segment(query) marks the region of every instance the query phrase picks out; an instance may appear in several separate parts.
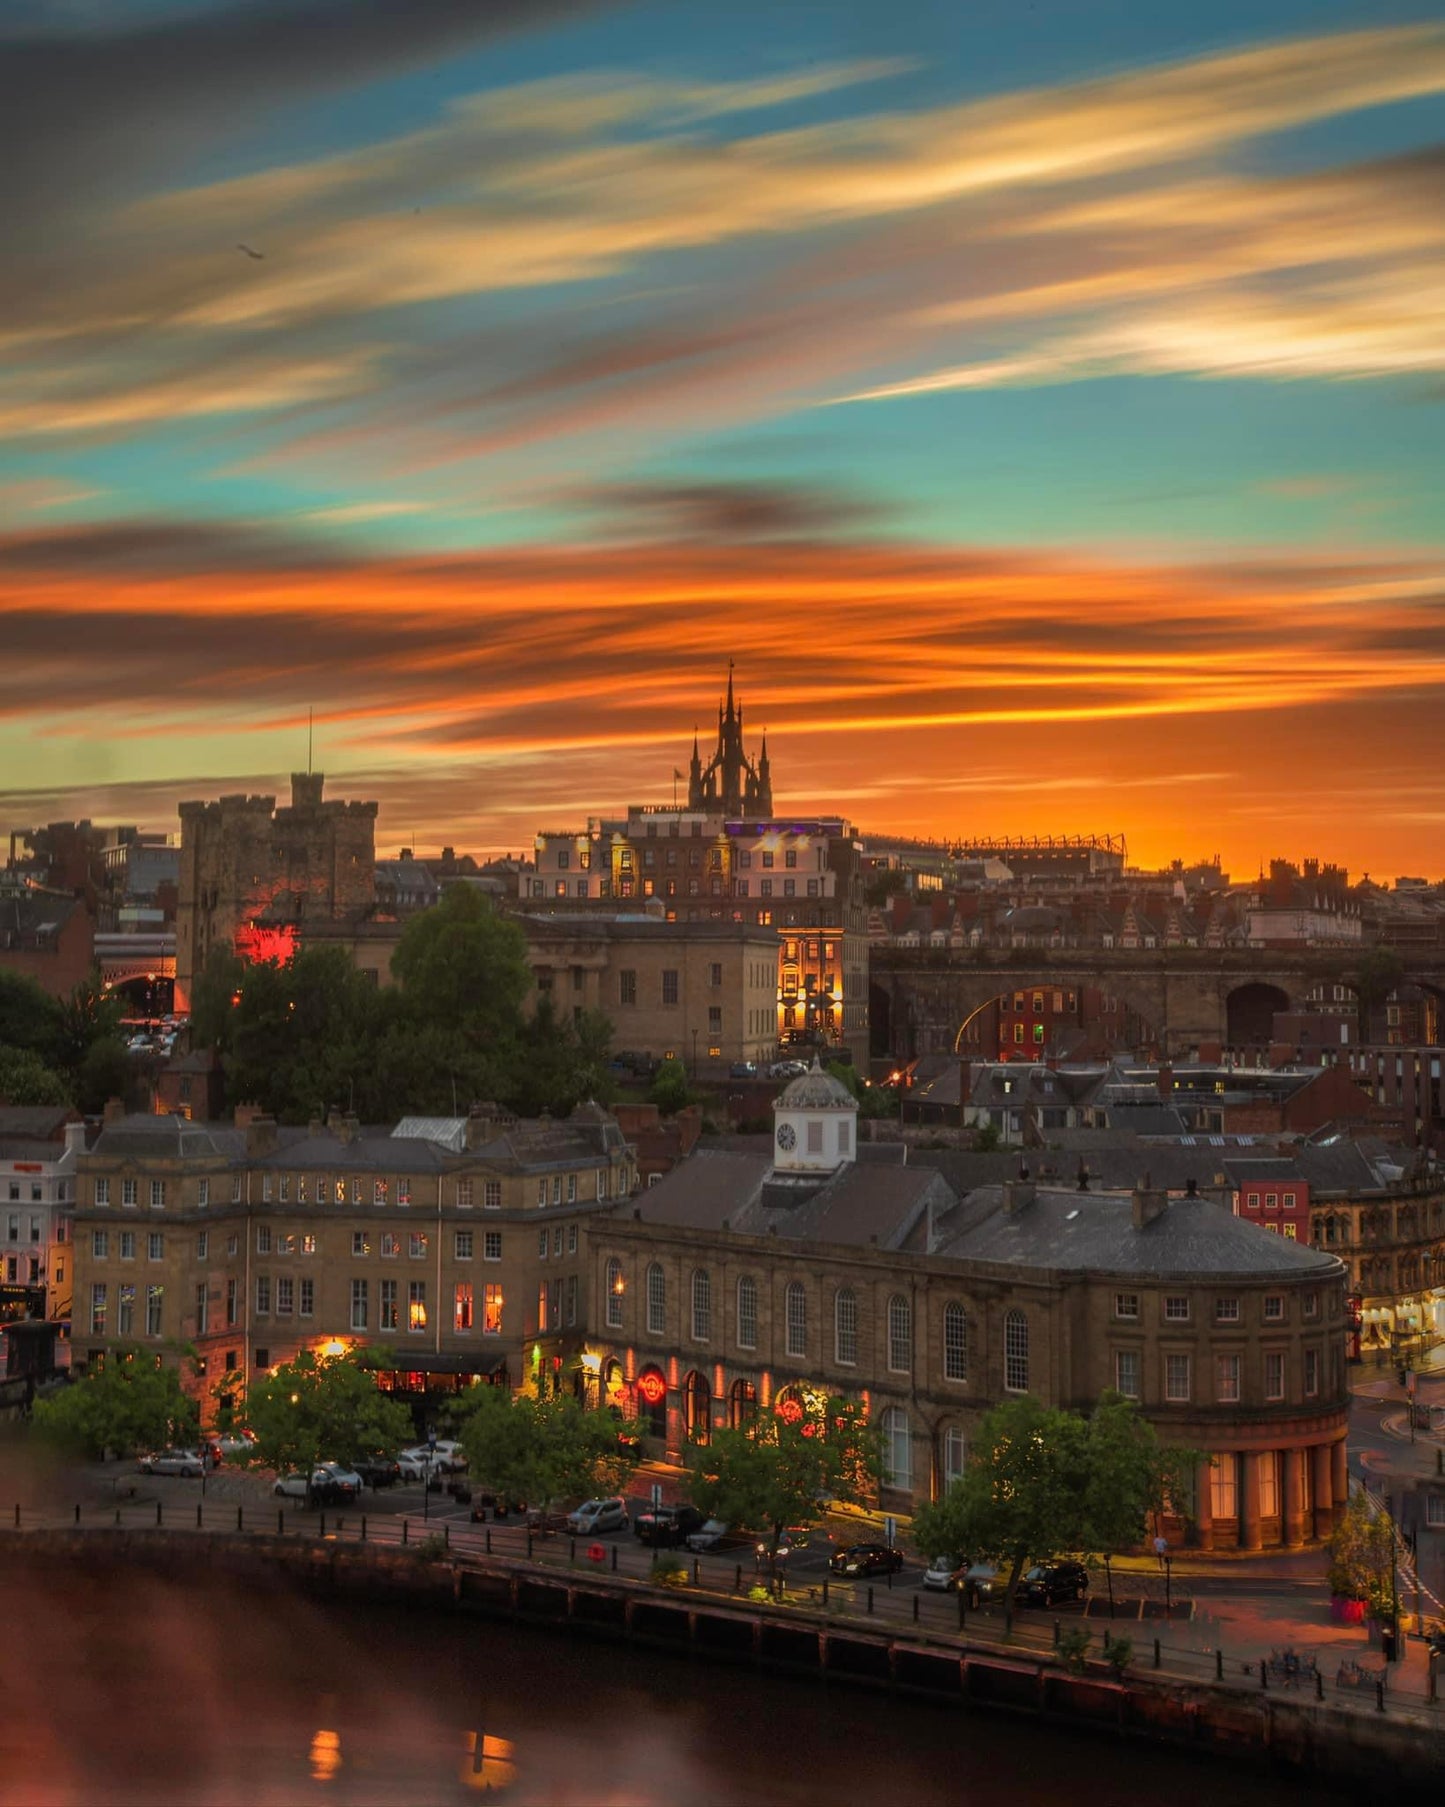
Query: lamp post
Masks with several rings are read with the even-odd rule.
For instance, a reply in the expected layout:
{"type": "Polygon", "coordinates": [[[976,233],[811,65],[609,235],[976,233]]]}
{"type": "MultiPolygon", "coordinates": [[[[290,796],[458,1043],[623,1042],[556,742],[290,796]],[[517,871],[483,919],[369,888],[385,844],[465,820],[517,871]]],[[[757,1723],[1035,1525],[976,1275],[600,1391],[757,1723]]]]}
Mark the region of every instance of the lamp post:
{"type": "Polygon", "coordinates": [[[693,1027],[692,1034],[693,1051],[692,1072],[692,1077],[695,1083],[698,1075],[698,1030],[693,1027]]]}

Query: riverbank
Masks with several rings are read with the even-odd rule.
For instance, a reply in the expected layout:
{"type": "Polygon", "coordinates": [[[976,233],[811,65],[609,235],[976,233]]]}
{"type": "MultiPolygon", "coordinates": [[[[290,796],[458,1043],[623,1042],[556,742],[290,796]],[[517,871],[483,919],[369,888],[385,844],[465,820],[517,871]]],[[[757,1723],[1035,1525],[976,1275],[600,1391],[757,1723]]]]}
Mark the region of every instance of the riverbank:
{"type": "Polygon", "coordinates": [[[440,1540],[404,1548],[315,1536],[130,1528],[10,1530],[5,1541],[34,1561],[93,1571],[126,1565],[190,1583],[224,1573],[243,1584],[282,1581],[311,1595],[541,1626],[567,1635],[907,1695],[1043,1720],[1127,1742],[1170,1746],[1217,1758],[1296,1771],[1300,1775],[1368,1781],[1387,1771],[1403,1781],[1432,1782],[1443,1772],[1434,1717],[1416,1718],[1312,1698],[1260,1676],[1189,1677],[1150,1668],[1150,1640],[1134,1625],[1133,1665],[1120,1677],[1097,1661],[1074,1675],[1049,1650],[989,1637],[976,1618],[961,1633],[924,1626],[871,1625],[820,1609],[815,1597],[779,1605],[614,1575],[600,1565],[577,1571],[500,1554],[448,1559],[440,1540]]]}

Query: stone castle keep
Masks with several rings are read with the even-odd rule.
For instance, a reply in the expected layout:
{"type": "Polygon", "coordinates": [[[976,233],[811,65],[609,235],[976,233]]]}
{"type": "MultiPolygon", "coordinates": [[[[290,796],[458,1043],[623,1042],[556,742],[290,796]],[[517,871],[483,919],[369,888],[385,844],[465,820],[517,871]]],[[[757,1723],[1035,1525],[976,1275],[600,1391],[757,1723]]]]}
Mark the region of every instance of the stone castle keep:
{"type": "Polygon", "coordinates": [[[301,923],[352,918],[368,913],[375,900],[375,801],[325,800],[323,773],[292,774],[291,804],[277,808],[275,796],[225,796],[213,802],[185,801],[178,806],[182,825],[176,956],[177,1009],[189,1010],[195,982],[215,946],[233,947],[256,931],[282,934],[301,923]]]}

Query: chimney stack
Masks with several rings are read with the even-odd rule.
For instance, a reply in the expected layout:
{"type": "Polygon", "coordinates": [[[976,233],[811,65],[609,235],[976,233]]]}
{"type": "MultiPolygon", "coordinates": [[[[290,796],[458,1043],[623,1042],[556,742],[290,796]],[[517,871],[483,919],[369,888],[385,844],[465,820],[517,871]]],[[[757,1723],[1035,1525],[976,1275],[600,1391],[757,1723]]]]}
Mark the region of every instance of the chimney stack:
{"type": "Polygon", "coordinates": [[[124,1102],[121,1098],[112,1097],[107,1099],[103,1108],[103,1121],[106,1126],[119,1122],[126,1115],[124,1102]]]}
{"type": "Polygon", "coordinates": [[[1029,1170],[1026,1165],[1021,1167],[1018,1179],[1003,1182],[1002,1190],[1002,1207],[1005,1215],[1013,1216],[1032,1206],[1036,1198],[1036,1188],[1029,1175],[1029,1170]]]}
{"type": "Polygon", "coordinates": [[[1146,1173],[1144,1177],[1136,1183],[1131,1195],[1133,1228],[1140,1231],[1162,1214],[1167,1204],[1167,1192],[1162,1188],[1152,1188],[1150,1175],[1146,1173]]]}
{"type": "Polygon", "coordinates": [[[262,1156],[274,1151],[277,1145],[277,1125],[273,1117],[252,1107],[244,1125],[246,1134],[246,1152],[248,1157],[262,1156]]]}

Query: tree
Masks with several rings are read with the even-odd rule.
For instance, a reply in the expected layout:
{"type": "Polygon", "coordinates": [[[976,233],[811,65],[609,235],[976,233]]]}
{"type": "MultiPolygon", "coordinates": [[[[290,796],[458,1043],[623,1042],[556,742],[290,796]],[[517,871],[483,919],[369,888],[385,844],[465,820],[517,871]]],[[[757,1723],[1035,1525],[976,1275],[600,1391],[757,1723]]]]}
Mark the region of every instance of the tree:
{"type": "Polygon", "coordinates": [[[675,1058],[667,1058],[660,1064],[649,1088],[648,1098],[665,1116],[674,1114],[689,1103],[691,1095],[687,1073],[681,1061],[675,1058]]]}
{"type": "Polygon", "coordinates": [[[181,1370],[173,1365],[157,1366],[153,1352],[130,1345],[117,1345],[107,1350],[103,1360],[95,1361],[60,1393],[36,1402],[32,1419],[38,1433],[97,1458],[109,1450],[124,1456],[177,1444],[188,1445],[195,1439],[198,1421],[197,1403],[184,1391],[181,1370]]]}
{"type": "Polygon", "coordinates": [[[92,1043],[83,1056],[76,1071],[75,1088],[76,1102],[83,1113],[100,1114],[109,1099],[116,1097],[125,1098],[131,1083],[131,1062],[125,1046],[118,1038],[104,1037],[92,1043]]]}
{"type": "Polygon", "coordinates": [[[467,1454],[470,1474],[502,1498],[540,1506],[619,1488],[630,1465],[618,1439],[616,1422],[607,1414],[590,1412],[573,1396],[556,1394],[539,1397],[480,1382],[464,1396],[457,1436],[467,1454]]]}
{"type": "Polygon", "coordinates": [[[413,1429],[409,1411],[377,1389],[373,1368],[391,1361],[387,1351],[374,1348],[329,1356],[306,1350],[250,1386],[239,1412],[240,1423],[256,1438],[250,1453],[237,1459],[285,1472],[300,1471],[309,1477],[322,1459],[348,1463],[393,1450],[411,1439],[413,1429]]]}
{"type": "Polygon", "coordinates": [[[465,884],[448,886],[437,905],[411,918],[404,927],[392,961],[392,972],[401,984],[411,1013],[463,1029],[471,1038],[514,1038],[521,1006],[532,984],[524,934],[516,924],[498,914],[483,893],[465,884]]]}
{"type": "Polygon", "coordinates": [[[1150,1512],[1158,1509],[1197,1458],[1190,1452],[1163,1448],[1134,1404],[1113,1393],[1105,1394],[1089,1419],[1068,1410],[1047,1409],[1030,1396],[998,1406],[984,1418],[964,1472],[942,1501],[922,1505],[914,1517],[914,1538],[934,1552],[963,1560],[992,1560],[1009,1569],[1005,1603],[1010,1610],[1024,1566],[1066,1552],[1109,1553],[1141,1542],[1150,1512]]]}
{"type": "Polygon", "coordinates": [[[61,1075],[49,1067],[33,1050],[0,1045],[0,1102],[21,1106],[67,1106],[72,1102],[69,1090],[61,1075]]]}
{"type": "Polygon", "coordinates": [[[191,1031],[193,1047],[214,1049],[223,1054],[229,1050],[234,1001],[242,989],[246,968],[245,963],[227,946],[218,943],[211,951],[193,989],[191,1015],[191,1031]]]}
{"type": "Polygon", "coordinates": [[[97,1044],[106,1041],[119,1042],[121,1034],[122,1007],[120,998],[105,991],[99,967],[94,967],[85,979],[62,1001],[60,1015],[58,1065],[71,1078],[78,1075],[89,1051],[97,1044]]]}
{"type": "Polygon", "coordinates": [[[1385,1511],[1373,1511],[1364,1492],[1353,1495],[1330,1543],[1329,1585],[1332,1594],[1348,1599],[1367,1601],[1372,1616],[1383,1621],[1391,1620],[1395,1607],[1394,1523],[1385,1511]]]}
{"type": "Polygon", "coordinates": [[[774,1565],[785,1530],[819,1523],[830,1500],[857,1504],[875,1496],[883,1471],[882,1435],[861,1405],[839,1398],[813,1397],[798,1403],[790,1396],[780,1410],[761,1414],[745,1426],[717,1431],[709,1444],[693,1452],[691,1499],[706,1515],[767,1534],[769,1561],[774,1565]]]}
{"type": "Polygon", "coordinates": [[[1353,975],[1358,1005],[1358,1029],[1360,1041],[1367,1043],[1370,1039],[1370,1017],[1373,1009],[1383,1003],[1404,980],[1405,968],[1400,955],[1392,948],[1374,947],[1364,953],[1353,975]]]}
{"type": "Polygon", "coordinates": [[[33,1053],[46,1067],[59,1068],[63,1054],[63,1007],[30,976],[0,968],[0,1047],[33,1053]]]}

